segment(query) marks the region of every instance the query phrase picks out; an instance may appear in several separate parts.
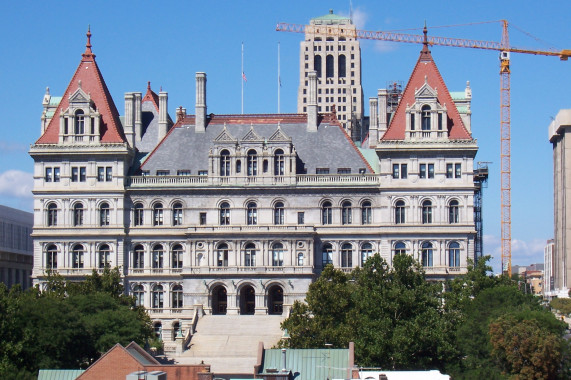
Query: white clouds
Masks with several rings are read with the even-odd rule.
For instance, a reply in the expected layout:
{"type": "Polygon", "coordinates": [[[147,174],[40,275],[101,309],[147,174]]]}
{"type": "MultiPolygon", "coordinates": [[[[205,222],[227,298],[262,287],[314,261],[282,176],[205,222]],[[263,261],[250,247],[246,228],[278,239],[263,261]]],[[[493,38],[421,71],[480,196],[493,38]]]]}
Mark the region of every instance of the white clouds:
{"type": "MultiPolygon", "coordinates": [[[[529,265],[535,263],[542,263],[544,259],[544,252],[543,252],[547,239],[541,238],[533,238],[529,240],[512,239],[511,251],[512,261],[512,265],[529,265]]],[[[501,240],[498,236],[492,235],[484,235],[484,255],[490,255],[493,257],[491,262],[495,273],[499,273],[501,265],[501,240]]]]}
{"type": "MultiPolygon", "coordinates": [[[[352,16],[353,23],[356,27],[358,29],[364,29],[365,27],[366,22],[368,18],[369,17],[367,13],[359,7],[358,7],[352,10],[352,16]]],[[[340,15],[344,17],[350,17],[351,15],[350,15],[345,12],[339,12],[339,16],[340,15]]]]}
{"type": "Polygon", "coordinates": [[[33,178],[33,174],[17,170],[8,170],[0,174],[0,195],[5,196],[9,196],[19,198],[32,198],[33,178]]]}

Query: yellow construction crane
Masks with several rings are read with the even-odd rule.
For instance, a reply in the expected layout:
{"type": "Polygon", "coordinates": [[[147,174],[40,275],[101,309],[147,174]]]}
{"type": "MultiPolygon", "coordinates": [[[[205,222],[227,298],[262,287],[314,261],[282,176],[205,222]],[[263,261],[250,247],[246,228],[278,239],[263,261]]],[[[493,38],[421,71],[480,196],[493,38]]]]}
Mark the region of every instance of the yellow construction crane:
{"type": "Polygon", "coordinates": [[[565,61],[571,56],[571,50],[545,50],[523,49],[510,47],[508,25],[508,20],[500,20],[503,26],[501,42],[443,37],[427,36],[426,24],[423,35],[390,32],[357,30],[353,29],[332,28],[327,25],[305,25],[285,23],[278,23],[275,31],[304,33],[364,39],[421,44],[426,42],[430,45],[448,46],[500,51],[500,121],[501,143],[501,253],[502,272],[511,276],[511,139],[510,116],[510,53],[518,53],[551,56],[556,56],[565,61]]]}

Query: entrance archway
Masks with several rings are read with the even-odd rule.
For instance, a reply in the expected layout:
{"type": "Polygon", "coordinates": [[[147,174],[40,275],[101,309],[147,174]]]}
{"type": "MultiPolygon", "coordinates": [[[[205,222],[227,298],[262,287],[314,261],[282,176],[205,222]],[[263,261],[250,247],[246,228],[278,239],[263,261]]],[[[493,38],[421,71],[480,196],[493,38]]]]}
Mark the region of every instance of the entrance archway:
{"type": "Polygon", "coordinates": [[[283,312],[283,288],[278,285],[274,285],[269,289],[268,294],[268,314],[275,315],[281,315],[283,312]]]}
{"type": "Polygon", "coordinates": [[[253,287],[249,285],[242,287],[240,294],[240,314],[245,315],[253,315],[255,312],[255,291],[253,287]]]}
{"type": "Polygon", "coordinates": [[[225,315],[227,310],[227,292],[225,286],[217,286],[213,291],[211,296],[212,298],[212,314],[221,315],[225,315]]]}

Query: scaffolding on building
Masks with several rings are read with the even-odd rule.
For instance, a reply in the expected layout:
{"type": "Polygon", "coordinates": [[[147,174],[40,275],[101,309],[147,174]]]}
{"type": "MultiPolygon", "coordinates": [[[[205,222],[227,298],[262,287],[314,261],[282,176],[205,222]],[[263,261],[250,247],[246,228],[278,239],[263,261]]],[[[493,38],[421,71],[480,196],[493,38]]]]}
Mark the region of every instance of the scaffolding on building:
{"type": "Polygon", "coordinates": [[[474,196],[474,219],[476,231],[475,244],[475,250],[474,254],[475,258],[475,262],[483,256],[483,220],[482,216],[483,196],[483,188],[487,188],[488,172],[488,162],[477,162],[478,167],[473,173],[475,189],[474,196]]]}

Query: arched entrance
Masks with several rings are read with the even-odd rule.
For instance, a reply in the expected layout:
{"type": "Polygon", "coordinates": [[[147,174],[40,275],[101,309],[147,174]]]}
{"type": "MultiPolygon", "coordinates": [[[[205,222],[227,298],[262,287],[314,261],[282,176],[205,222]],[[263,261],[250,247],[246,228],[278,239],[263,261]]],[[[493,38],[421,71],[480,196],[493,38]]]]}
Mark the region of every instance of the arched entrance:
{"type": "Polygon", "coordinates": [[[213,290],[212,295],[212,314],[221,315],[225,315],[227,310],[227,292],[225,286],[218,286],[213,290]]]}
{"type": "Polygon", "coordinates": [[[281,315],[283,312],[283,288],[278,285],[274,285],[269,289],[268,294],[268,314],[275,315],[281,315]]]}
{"type": "Polygon", "coordinates": [[[253,315],[255,312],[255,291],[253,287],[249,285],[242,287],[240,294],[240,314],[245,315],[253,315]]]}

